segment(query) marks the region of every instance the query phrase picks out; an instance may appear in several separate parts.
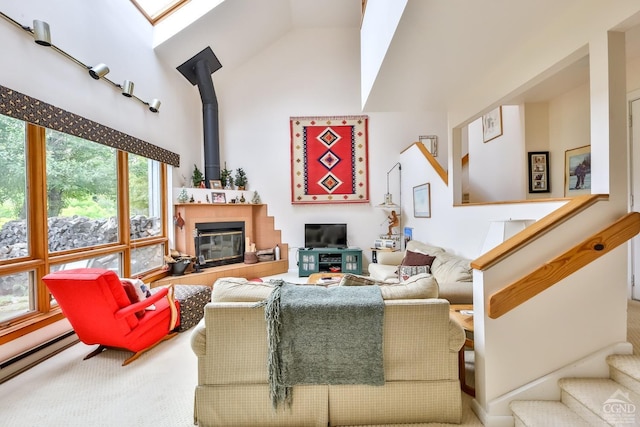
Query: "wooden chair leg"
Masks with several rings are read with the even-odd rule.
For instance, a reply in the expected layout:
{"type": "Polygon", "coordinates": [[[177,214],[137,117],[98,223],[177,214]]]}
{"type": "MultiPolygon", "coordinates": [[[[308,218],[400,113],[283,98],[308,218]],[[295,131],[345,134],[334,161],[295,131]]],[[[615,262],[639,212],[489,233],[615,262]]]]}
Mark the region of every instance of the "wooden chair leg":
{"type": "Polygon", "coordinates": [[[99,345],[97,348],[83,358],[83,360],[86,360],[95,356],[99,354],[107,348],[107,347],[103,345],[99,345]]]}
{"type": "Polygon", "coordinates": [[[149,350],[153,348],[159,344],[164,341],[172,338],[176,336],[178,332],[172,332],[165,336],[157,342],[148,347],[137,352],[123,362],[122,366],[125,366],[137,359],[144,353],[149,350]]]}

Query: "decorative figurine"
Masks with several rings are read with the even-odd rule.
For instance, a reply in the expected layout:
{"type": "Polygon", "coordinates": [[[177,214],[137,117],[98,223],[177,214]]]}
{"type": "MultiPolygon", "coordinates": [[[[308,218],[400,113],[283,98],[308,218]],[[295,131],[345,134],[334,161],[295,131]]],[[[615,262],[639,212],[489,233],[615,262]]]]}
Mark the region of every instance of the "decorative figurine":
{"type": "Polygon", "coordinates": [[[253,204],[261,204],[261,200],[259,195],[257,191],[254,191],[253,196],[251,202],[253,204]]]}

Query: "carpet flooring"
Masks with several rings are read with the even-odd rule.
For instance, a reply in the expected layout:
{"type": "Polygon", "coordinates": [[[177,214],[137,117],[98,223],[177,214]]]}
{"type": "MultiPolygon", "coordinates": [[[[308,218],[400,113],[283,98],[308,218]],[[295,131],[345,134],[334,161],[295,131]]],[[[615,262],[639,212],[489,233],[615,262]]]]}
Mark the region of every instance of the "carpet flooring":
{"type": "MultiPolygon", "coordinates": [[[[10,427],[26,427],[45,426],[50,427],[121,426],[186,427],[193,426],[193,394],[197,379],[197,360],[190,347],[190,329],[159,345],[128,366],[119,366],[131,354],[124,351],[108,350],[86,362],[81,359],[95,347],[78,343],[17,376],[0,385],[0,425],[10,427]]],[[[633,344],[636,354],[640,348],[640,302],[629,301],[628,327],[629,341],[633,344]]],[[[482,425],[470,408],[471,398],[463,393],[463,421],[461,426],[478,426],[482,425]]],[[[433,427],[441,424],[424,424],[433,427]]]]}

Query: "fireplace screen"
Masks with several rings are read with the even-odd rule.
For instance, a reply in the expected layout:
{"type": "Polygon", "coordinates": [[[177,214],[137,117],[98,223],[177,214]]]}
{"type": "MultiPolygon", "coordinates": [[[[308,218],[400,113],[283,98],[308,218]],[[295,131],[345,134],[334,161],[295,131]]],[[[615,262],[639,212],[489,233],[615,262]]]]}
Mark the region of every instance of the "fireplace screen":
{"type": "Polygon", "coordinates": [[[243,262],[244,252],[244,223],[237,223],[214,223],[196,224],[195,249],[201,265],[205,267],[229,264],[243,262]]]}

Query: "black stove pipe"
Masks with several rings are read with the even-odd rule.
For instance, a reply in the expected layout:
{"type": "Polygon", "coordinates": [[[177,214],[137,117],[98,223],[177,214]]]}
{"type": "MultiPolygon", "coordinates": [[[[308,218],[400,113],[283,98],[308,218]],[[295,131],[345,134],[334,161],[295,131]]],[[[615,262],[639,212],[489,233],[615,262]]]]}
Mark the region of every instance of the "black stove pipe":
{"type": "Polygon", "coordinates": [[[218,104],[211,76],[210,66],[206,60],[200,60],[195,65],[195,71],[197,83],[203,105],[204,156],[205,183],[212,179],[219,180],[220,176],[219,129],[218,104]]]}

